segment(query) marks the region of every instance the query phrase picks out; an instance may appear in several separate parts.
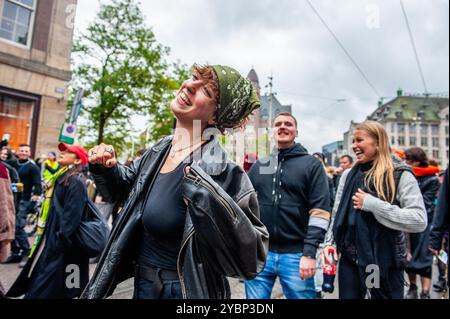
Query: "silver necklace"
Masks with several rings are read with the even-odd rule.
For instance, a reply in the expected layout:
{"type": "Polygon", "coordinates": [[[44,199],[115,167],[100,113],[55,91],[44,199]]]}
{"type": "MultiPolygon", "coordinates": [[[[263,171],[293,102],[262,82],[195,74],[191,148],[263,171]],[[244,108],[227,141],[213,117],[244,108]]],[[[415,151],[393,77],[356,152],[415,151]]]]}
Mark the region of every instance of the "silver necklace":
{"type": "Polygon", "coordinates": [[[198,142],[200,143],[193,144],[186,147],[181,148],[179,149],[175,149],[173,144],[172,143],[172,148],[170,152],[170,157],[173,159],[175,157],[176,153],[177,153],[190,148],[202,143],[204,142],[202,141],[198,142]]]}

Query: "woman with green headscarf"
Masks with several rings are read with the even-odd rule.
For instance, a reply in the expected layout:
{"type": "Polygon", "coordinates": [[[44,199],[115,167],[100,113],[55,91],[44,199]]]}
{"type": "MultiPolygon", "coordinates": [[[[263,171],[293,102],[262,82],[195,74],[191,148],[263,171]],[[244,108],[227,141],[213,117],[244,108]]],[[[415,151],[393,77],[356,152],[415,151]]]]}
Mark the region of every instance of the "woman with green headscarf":
{"type": "Polygon", "coordinates": [[[98,189],[118,201],[125,200],[125,205],[95,272],[81,298],[105,298],[111,294],[119,282],[131,277],[135,278],[134,299],[209,298],[219,299],[231,297],[226,276],[248,279],[254,278],[264,268],[268,247],[268,231],[259,219],[259,209],[255,192],[251,183],[242,169],[228,158],[218,142],[217,136],[226,130],[244,127],[248,116],[261,105],[252,85],[235,70],[226,66],[195,66],[192,71],[192,78],[184,82],[171,104],[171,108],[177,120],[174,135],[165,138],[149,149],[145,155],[128,167],[117,164],[114,147],[102,144],[89,151],[90,170],[94,177],[98,189]]]}

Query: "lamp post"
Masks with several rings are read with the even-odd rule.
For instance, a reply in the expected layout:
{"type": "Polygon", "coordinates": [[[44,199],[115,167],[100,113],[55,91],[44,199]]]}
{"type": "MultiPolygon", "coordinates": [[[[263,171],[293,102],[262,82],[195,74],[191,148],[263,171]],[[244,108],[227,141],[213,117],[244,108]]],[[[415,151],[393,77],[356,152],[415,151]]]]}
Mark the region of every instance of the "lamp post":
{"type": "Polygon", "coordinates": [[[269,83],[265,86],[265,88],[269,88],[269,113],[268,117],[267,134],[266,153],[270,155],[270,145],[271,131],[273,116],[273,74],[267,79],[269,79],[269,83]]]}

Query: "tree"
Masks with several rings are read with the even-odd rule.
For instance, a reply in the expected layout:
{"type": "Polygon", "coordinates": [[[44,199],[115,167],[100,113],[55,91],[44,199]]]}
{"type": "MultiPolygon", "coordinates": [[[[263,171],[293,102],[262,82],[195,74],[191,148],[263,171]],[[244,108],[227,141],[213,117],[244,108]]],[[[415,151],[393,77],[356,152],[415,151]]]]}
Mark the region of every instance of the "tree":
{"type": "Polygon", "coordinates": [[[125,146],[124,138],[130,134],[129,130],[132,125],[130,121],[132,114],[149,115],[157,125],[151,130],[153,138],[158,139],[158,135],[170,133],[171,125],[167,110],[175,91],[178,87],[179,81],[176,77],[183,74],[183,66],[167,63],[166,58],[169,53],[169,48],[158,43],[152,30],[145,25],[144,17],[136,1],[132,0],[114,0],[108,5],[102,5],[95,21],[89,25],[86,33],[76,37],[73,52],[75,76],[72,87],[83,87],[85,91],[84,108],[81,115],[80,136],[89,144],[105,143],[114,145],[118,150],[125,146]]]}

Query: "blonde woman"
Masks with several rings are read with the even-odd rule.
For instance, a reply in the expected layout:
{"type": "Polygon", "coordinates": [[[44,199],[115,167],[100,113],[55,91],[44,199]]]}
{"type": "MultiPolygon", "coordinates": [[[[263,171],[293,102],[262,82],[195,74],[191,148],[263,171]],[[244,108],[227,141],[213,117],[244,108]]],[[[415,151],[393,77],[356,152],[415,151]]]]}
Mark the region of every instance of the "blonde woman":
{"type": "Polygon", "coordinates": [[[410,168],[390,155],[389,138],[383,126],[377,122],[368,121],[359,125],[354,132],[352,148],[357,157],[357,162],[353,169],[345,172],[340,181],[333,211],[333,219],[327,235],[327,245],[323,252],[324,262],[330,263],[329,249],[336,245],[337,251],[333,258],[339,261],[339,299],[364,299],[368,292],[372,299],[402,299],[404,291],[404,269],[407,262],[407,253],[405,237],[403,232],[416,233],[424,231],[427,225],[427,217],[422,196],[417,182],[410,168]]]}

